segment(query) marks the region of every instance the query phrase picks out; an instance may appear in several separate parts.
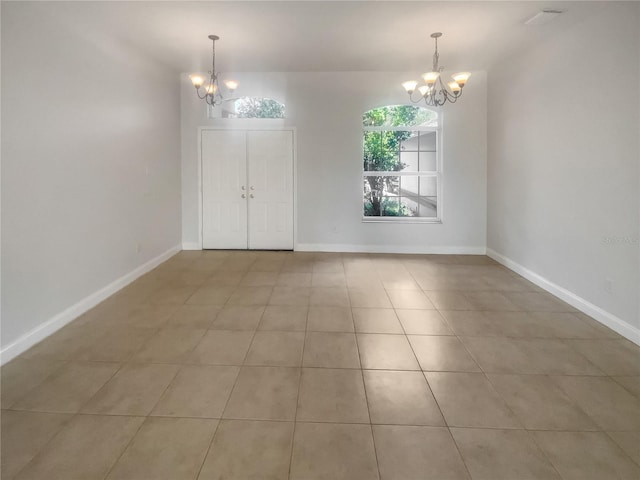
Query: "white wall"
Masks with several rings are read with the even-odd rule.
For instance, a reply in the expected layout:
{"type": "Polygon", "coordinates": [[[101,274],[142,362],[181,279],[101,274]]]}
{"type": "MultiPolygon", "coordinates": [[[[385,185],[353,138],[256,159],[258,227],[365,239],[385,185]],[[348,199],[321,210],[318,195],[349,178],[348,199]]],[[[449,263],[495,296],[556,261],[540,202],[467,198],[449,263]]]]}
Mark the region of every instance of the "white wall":
{"type": "Polygon", "coordinates": [[[64,24],[64,3],[55,8],[61,17],[42,13],[40,2],[2,3],[2,314],[2,348],[14,354],[41,334],[25,338],[57,315],[140,266],[180,243],[180,169],[179,76],[112,39],[100,37],[86,25],[64,24]]]}
{"type": "Polygon", "coordinates": [[[601,319],[629,336],[637,335],[640,325],[638,300],[640,284],[639,243],[639,95],[640,3],[622,3],[608,5],[591,19],[566,30],[554,29],[554,24],[549,24],[547,40],[504,61],[490,72],[488,102],[489,119],[488,198],[488,248],[578,297],[601,319]],[[613,280],[612,293],[605,291],[606,279],[613,280]]]}
{"type": "MultiPolygon", "coordinates": [[[[457,252],[484,253],[486,237],[486,75],[482,72],[474,72],[460,102],[443,108],[444,130],[444,171],[443,190],[444,220],[442,224],[387,224],[362,222],[362,113],[372,107],[408,102],[400,83],[420,73],[374,72],[319,72],[315,73],[234,74],[230,76],[240,80],[239,95],[270,96],[286,103],[286,121],[261,120],[267,124],[295,126],[297,130],[298,199],[297,204],[297,242],[299,248],[342,251],[457,252]]],[[[186,248],[199,245],[198,229],[197,127],[202,125],[233,126],[259,125],[260,121],[244,121],[240,119],[207,119],[204,102],[197,98],[187,76],[182,77],[182,159],[183,241],[186,248]]]]}

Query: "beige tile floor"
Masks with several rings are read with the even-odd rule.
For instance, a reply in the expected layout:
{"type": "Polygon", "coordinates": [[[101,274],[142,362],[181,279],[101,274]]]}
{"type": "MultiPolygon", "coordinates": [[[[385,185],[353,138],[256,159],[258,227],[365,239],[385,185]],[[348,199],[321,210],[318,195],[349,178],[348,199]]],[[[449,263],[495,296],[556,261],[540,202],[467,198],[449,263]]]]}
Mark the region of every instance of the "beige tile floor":
{"type": "Polygon", "coordinates": [[[281,479],[419,480],[424,479],[566,479],[640,479],[640,348],[484,256],[413,256],[212,251],[182,252],[2,368],[2,479],[92,480],[281,479]]]}

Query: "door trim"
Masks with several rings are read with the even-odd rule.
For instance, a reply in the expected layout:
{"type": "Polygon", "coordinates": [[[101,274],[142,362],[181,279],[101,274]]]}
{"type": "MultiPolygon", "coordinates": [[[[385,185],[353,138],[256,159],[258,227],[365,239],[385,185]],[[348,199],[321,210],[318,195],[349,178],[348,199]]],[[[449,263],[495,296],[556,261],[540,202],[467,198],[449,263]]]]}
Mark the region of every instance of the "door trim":
{"type": "Polygon", "coordinates": [[[298,236],[297,227],[297,197],[297,127],[266,126],[257,128],[242,128],[230,126],[226,127],[222,126],[198,126],[197,131],[198,154],[197,171],[198,199],[198,235],[197,250],[203,250],[203,190],[202,173],[203,169],[202,160],[202,131],[228,130],[241,131],[247,132],[252,131],[292,131],[293,147],[293,250],[296,249],[298,236]]]}

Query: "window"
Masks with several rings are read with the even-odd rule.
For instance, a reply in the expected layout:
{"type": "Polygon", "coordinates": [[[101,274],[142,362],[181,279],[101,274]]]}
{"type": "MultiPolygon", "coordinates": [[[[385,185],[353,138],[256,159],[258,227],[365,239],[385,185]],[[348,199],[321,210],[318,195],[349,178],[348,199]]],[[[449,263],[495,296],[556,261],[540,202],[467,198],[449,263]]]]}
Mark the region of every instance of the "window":
{"type": "Polygon", "coordinates": [[[439,125],[437,112],[422,107],[400,105],[375,108],[363,114],[363,221],[393,221],[406,220],[426,222],[439,222],[441,206],[441,172],[439,150],[439,125]]]}
{"type": "MultiPolygon", "coordinates": [[[[223,118],[250,118],[273,119],[281,119],[285,118],[285,105],[272,98],[250,97],[242,97],[228,101],[223,104],[222,113],[223,118]]],[[[210,109],[210,118],[213,114],[210,109]]]]}

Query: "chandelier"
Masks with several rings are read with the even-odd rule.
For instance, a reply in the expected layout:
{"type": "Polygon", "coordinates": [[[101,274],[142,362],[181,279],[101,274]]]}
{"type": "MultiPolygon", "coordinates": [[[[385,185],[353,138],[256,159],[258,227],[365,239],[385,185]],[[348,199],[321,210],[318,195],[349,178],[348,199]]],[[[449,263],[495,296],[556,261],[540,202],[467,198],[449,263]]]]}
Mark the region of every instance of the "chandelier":
{"type": "MultiPolygon", "coordinates": [[[[215,35],[209,35],[208,38],[213,42],[212,57],[212,67],[209,72],[209,79],[205,85],[205,78],[199,74],[193,74],[189,76],[196,90],[198,97],[205,100],[207,104],[214,106],[219,105],[225,100],[220,90],[218,83],[218,74],[215,69],[215,42],[220,38],[215,35]]],[[[224,82],[227,89],[232,93],[238,86],[238,82],[232,80],[228,80],[224,82]]]]}
{"type": "Polygon", "coordinates": [[[433,56],[433,70],[422,75],[425,84],[417,88],[421,96],[415,101],[413,95],[419,82],[413,81],[406,81],[402,85],[409,95],[410,99],[414,104],[424,100],[427,105],[437,107],[444,105],[448,101],[453,104],[461,97],[463,88],[471,74],[468,72],[460,72],[452,75],[453,81],[449,82],[446,87],[441,77],[441,73],[445,68],[439,66],[438,38],[442,36],[442,32],[431,33],[431,38],[435,38],[435,52],[433,56]]]}

